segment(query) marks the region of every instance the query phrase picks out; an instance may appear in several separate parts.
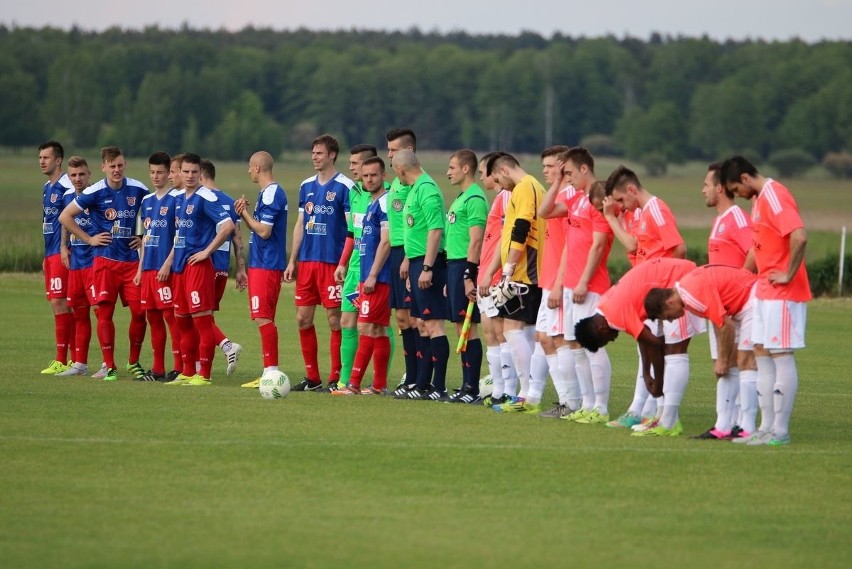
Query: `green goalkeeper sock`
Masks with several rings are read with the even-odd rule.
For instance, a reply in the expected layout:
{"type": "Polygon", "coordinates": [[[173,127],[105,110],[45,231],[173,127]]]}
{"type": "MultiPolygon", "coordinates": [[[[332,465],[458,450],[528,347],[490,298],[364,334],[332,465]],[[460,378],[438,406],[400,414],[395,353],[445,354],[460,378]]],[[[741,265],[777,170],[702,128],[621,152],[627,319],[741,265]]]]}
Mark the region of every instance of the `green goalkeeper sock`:
{"type": "Polygon", "coordinates": [[[358,347],[358,339],[359,337],[357,328],[342,328],[341,358],[341,366],[340,378],[338,382],[340,386],[348,386],[353,364],[358,347]]]}
{"type": "Polygon", "coordinates": [[[389,379],[391,376],[391,369],[393,362],[393,358],[395,350],[395,345],[396,341],[395,339],[396,335],[393,327],[389,326],[387,328],[387,334],[389,338],[390,346],[390,353],[388,361],[388,365],[387,374],[389,379]]]}

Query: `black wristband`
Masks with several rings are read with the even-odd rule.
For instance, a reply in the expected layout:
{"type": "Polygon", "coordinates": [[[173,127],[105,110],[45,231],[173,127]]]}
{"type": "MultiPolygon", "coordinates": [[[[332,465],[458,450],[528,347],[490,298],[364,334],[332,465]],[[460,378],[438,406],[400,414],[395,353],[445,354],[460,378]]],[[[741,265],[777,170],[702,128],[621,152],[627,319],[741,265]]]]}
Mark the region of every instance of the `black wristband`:
{"type": "Polygon", "coordinates": [[[466,263],[466,267],[463,273],[463,279],[470,280],[475,283],[477,282],[478,274],[478,264],[468,261],[466,263]]]}

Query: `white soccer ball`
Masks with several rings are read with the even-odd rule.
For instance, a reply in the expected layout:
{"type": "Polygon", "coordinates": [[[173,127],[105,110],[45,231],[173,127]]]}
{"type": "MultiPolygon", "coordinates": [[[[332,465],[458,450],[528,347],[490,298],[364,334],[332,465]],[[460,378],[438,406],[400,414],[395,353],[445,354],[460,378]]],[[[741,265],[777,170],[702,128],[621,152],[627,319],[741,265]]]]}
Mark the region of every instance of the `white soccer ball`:
{"type": "Polygon", "coordinates": [[[289,377],[284,373],[279,370],[265,372],[260,380],[259,390],[261,395],[264,399],[279,399],[287,396],[290,392],[291,386],[289,377]]]}
{"type": "Polygon", "coordinates": [[[479,393],[482,398],[492,395],[493,391],[493,379],[490,374],[486,376],[481,378],[479,384],[479,393]]]}

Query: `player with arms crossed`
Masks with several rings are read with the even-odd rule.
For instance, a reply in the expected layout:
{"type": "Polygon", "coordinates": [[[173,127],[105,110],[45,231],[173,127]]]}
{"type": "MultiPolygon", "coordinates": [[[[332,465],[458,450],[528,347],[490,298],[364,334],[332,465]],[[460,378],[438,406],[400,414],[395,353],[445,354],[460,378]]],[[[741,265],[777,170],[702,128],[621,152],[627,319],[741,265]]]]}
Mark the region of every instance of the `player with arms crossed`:
{"type": "Polygon", "coordinates": [[[129,332],[130,350],[127,369],[136,378],[144,377],[145,371],[138,362],[146,330],[146,316],[141,304],[141,287],[134,283],[138,267],[139,254],[136,250],[141,245],[136,226],[142,200],[148,193],[148,189],[139,181],[125,177],[126,162],[121,150],[113,145],[102,148],[102,169],[107,178],[85,189],[60,214],[60,221],[67,231],[93,247],[92,281],[89,286],[89,302],[96,307],[97,332],[107,372],[103,378],[106,382],[118,380],[114,354],[115,328],[113,320],[116,301],[120,298],[124,306],[129,306],[131,315],[129,332]],[[73,219],[85,210],[89,210],[96,233],[90,236],[73,219]]]}
{"type": "Polygon", "coordinates": [[[39,146],[38,158],[40,169],[48,178],[43,188],[43,230],[45,249],[43,267],[46,294],[53,310],[56,345],[56,356],[41,373],[49,376],[68,370],[69,347],[74,333],[74,318],[68,307],[67,296],[68,269],[62,262],[60,251],[62,239],[62,226],[59,221],[59,216],[63,208],[63,195],[74,187],[62,170],[64,150],[59,142],[52,140],[39,146]]]}
{"type": "Polygon", "coordinates": [[[341,367],[340,354],[342,335],[340,327],[341,307],[341,286],[336,283],[334,273],[342,254],[346,238],[349,210],[349,190],[355,183],[334,168],[339,152],[339,142],[327,133],[312,141],[311,158],[317,174],[302,182],[299,192],[299,210],[293,233],[293,244],[289,262],[284,272],[284,281],[289,282],[296,280],[295,300],[300,341],[307,376],[292,390],[297,391],[317,391],[323,388],[319,369],[317,336],[313,321],[317,304],[324,306],[331,331],[330,343],[331,369],[327,384],[328,392],[336,389],[341,367]]]}
{"type": "MultiPolygon", "coordinates": [[[[273,158],[268,152],[260,151],[252,155],[249,162],[249,175],[253,183],[258,184],[260,190],[253,214],[249,214],[247,201],[244,196],[236,201],[235,210],[250,229],[248,272],[249,303],[251,318],[256,322],[260,334],[263,359],[263,369],[262,376],[268,372],[278,371],[279,362],[278,341],[279,337],[275,319],[283,274],[286,264],[286,243],[288,204],[285,192],[273,177],[273,158]]],[[[261,377],[242,386],[248,388],[258,388],[261,377]]]]}
{"type": "Polygon", "coordinates": [[[725,161],[721,168],[721,182],[738,196],[747,199],[753,199],[751,217],[753,225],[753,244],[750,255],[756,265],[758,276],[752,336],[758,371],[757,388],[759,405],[761,410],[761,424],[756,432],[745,440],[747,444],[780,446],[790,444],[789,423],[798,387],[798,374],[793,351],[804,347],[807,302],[812,298],[804,258],[807,241],[807,234],[794,198],[787,188],[773,179],[762,176],[751,162],[741,156],[735,156],[725,161]]]}

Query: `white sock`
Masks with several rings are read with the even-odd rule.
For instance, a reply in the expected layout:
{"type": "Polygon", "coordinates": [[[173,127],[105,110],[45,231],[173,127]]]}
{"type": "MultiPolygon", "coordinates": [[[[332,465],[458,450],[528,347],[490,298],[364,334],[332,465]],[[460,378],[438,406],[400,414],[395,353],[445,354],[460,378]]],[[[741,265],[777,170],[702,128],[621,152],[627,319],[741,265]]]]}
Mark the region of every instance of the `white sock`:
{"type": "Polygon", "coordinates": [[[793,353],[784,353],[773,358],[776,370],[776,376],[774,388],[775,415],[773,433],[775,437],[781,437],[789,434],[789,425],[798,385],[798,374],[793,353]]]}
{"type": "Polygon", "coordinates": [[[591,366],[591,374],[593,385],[595,400],[594,407],[597,408],[602,415],[609,415],[608,403],[610,392],[612,368],[610,360],[607,352],[604,348],[600,348],[597,352],[588,354],[591,366]]]}
{"type": "Polygon", "coordinates": [[[530,350],[533,350],[536,343],[537,343],[535,339],[536,334],[535,325],[530,325],[523,328],[524,335],[527,341],[530,346],[530,350]]]}
{"type": "Polygon", "coordinates": [[[567,382],[564,374],[560,366],[558,354],[554,354],[546,355],[546,359],[550,376],[557,394],[560,404],[565,405],[567,400],[567,382]]]}
{"type": "Polygon", "coordinates": [[[740,399],[741,417],[739,421],[740,428],[749,433],[754,433],[756,426],[756,420],[758,408],[757,383],[758,372],[755,370],[742,370],[740,373],[740,399]]]}
{"type": "Polygon", "coordinates": [[[776,366],[771,356],[756,356],[755,359],[757,363],[758,370],[757,375],[757,385],[758,403],[761,413],[761,419],[759,430],[765,432],[771,432],[774,427],[775,413],[774,391],[776,372],[776,366]]]}
{"type": "Polygon", "coordinates": [[[280,367],[276,366],[269,366],[263,371],[278,371],[280,367]]]}
{"type": "Polygon", "coordinates": [[[501,362],[501,351],[500,346],[488,346],[486,352],[486,357],[488,364],[489,372],[492,377],[493,387],[492,398],[500,398],[504,392],[504,382],[503,373],[501,362]]]}
{"type": "Polygon", "coordinates": [[[501,356],[501,363],[503,371],[504,385],[504,393],[510,396],[515,396],[517,392],[518,379],[513,360],[511,348],[508,341],[500,344],[501,356]]]}
{"type": "Polygon", "coordinates": [[[566,382],[565,395],[567,399],[563,402],[560,397],[560,402],[567,405],[572,409],[579,409],[582,403],[582,393],[577,375],[575,362],[573,352],[568,346],[563,346],[557,349],[557,356],[559,360],[559,367],[565,378],[566,382]]]}
{"type": "MultiPolygon", "coordinates": [[[[660,420],[665,408],[665,396],[655,397],[649,397],[649,400],[653,400],[654,411],[653,412],[654,419],[660,420]]],[[[650,410],[650,405],[646,404],[646,409],[643,409],[643,413],[650,410]]],[[[649,417],[653,415],[647,415],[642,415],[649,417]]]]}
{"type": "Polygon", "coordinates": [[[679,409],[689,380],[689,354],[673,354],[665,356],[665,375],[663,388],[665,399],[665,407],[661,416],[661,425],[669,430],[678,422],[679,409]]]}
{"type": "Polygon", "coordinates": [[[728,417],[727,424],[730,430],[735,425],[739,415],[739,408],[738,404],[740,377],[740,373],[739,368],[734,367],[729,370],[729,375],[730,381],[728,395],[728,417]]]}
{"type": "Polygon", "coordinates": [[[508,330],[503,333],[511,347],[512,355],[520,384],[520,389],[518,395],[521,398],[526,398],[529,390],[530,370],[532,351],[523,330],[508,330]]]}
{"type": "Polygon", "coordinates": [[[575,360],[576,370],[581,389],[582,397],[582,409],[590,411],[594,408],[595,397],[594,392],[594,387],[592,379],[591,365],[586,350],[581,348],[571,350],[575,360]]]}
{"type": "Polygon", "coordinates": [[[724,432],[730,432],[733,422],[736,418],[735,411],[735,397],[739,390],[739,370],[736,368],[730,368],[729,373],[717,379],[716,402],[716,408],[717,418],[714,426],[717,431],[724,432]]]}
{"type": "Polygon", "coordinates": [[[548,372],[548,360],[540,343],[536,343],[532,354],[530,366],[530,384],[527,394],[526,401],[532,404],[540,404],[545,386],[548,372]]]}
{"type": "Polygon", "coordinates": [[[644,378],[642,361],[640,353],[635,383],[633,399],[627,413],[642,417],[653,416],[656,408],[653,402],[654,409],[646,413],[645,408],[649,401],[653,401],[647,389],[644,378]]]}
{"type": "Polygon", "coordinates": [[[232,348],[232,343],[228,338],[224,338],[219,344],[219,348],[225,353],[232,348]]]}

